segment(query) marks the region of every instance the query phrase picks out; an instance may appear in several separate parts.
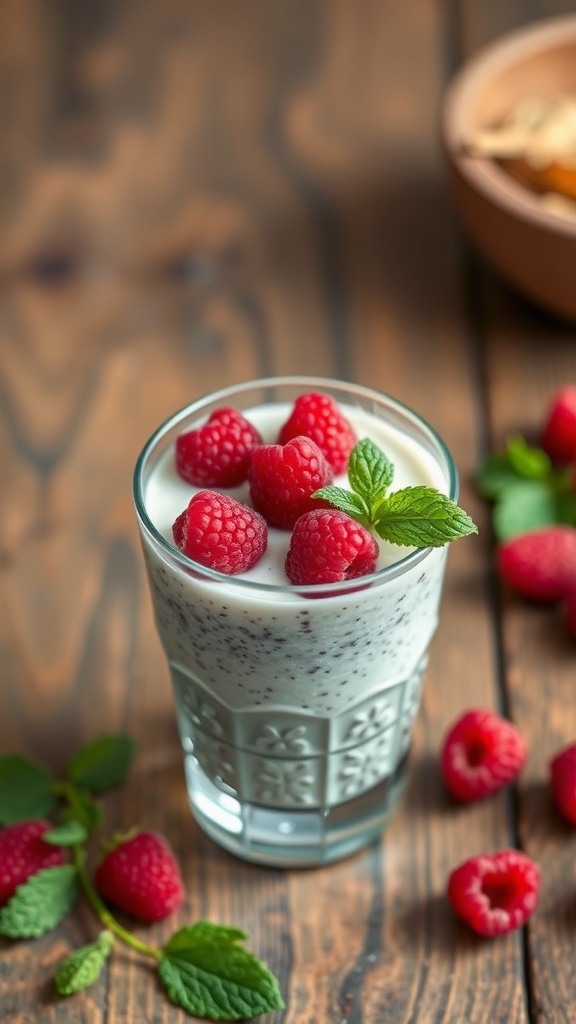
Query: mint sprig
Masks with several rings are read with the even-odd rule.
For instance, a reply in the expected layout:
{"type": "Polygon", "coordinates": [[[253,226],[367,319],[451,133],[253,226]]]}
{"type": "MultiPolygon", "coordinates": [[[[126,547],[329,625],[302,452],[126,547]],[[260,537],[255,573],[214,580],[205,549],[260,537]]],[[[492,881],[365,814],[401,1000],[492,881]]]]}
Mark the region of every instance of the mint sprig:
{"type": "Polygon", "coordinates": [[[162,951],[163,956],[158,968],[160,979],[171,1001],[193,1015],[223,1021],[243,1020],[276,1009],[282,1009],[284,1005],[277,981],[267,967],[238,942],[249,937],[240,929],[215,925],[207,921],[201,921],[192,926],[182,928],[172,936],[162,951]]]}
{"type": "Polygon", "coordinates": [[[71,862],[38,871],[17,889],[0,912],[0,934],[13,939],[33,939],[56,927],[72,909],[81,891],[104,927],[94,941],[70,953],[61,963],[54,978],[56,992],[65,997],[88,988],[100,975],[117,939],[155,962],[160,982],[171,1001],[193,1015],[214,1020],[244,1020],[285,1006],[276,979],[265,964],[239,943],[249,937],[242,929],[203,921],[178,929],[162,948],[146,942],[118,922],[97,892],[88,868],[87,842],[100,823],[100,808],[93,796],[121,783],[134,757],[134,742],[127,736],[100,736],[79,748],[68,763],[64,779],[56,779],[48,769],[15,753],[0,758],[0,826],[39,816],[46,818],[58,811],[56,822],[43,834],[44,842],[70,850],[71,862]]]}
{"type": "Polygon", "coordinates": [[[507,439],[504,451],[489,455],[480,466],[476,480],[479,493],[493,504],[492,525],[497,541],[503,541],[513,536],[553,524],[576,525],[576,495],[573,490],[571,470],[567,467],[555,467],[542,449],[528,445],[521,435],[515,434],[507,439]]]}
{"type": "Polygon", "coordinates": [[[440,547],[455,539],[477,532],[477,528],[468,514],[451,499],[435,488],[423,486],[408,487],[387,493],[394,477],[394,466],[383,451],[371,439],[364,439],[357,443],[350,456],[348,467],[348,478],[351,490],[328,485],[314,492],[313,497],[326,500],[335,507],[343,511],[388,542],[399,545],[417,547],[440,547]]]}

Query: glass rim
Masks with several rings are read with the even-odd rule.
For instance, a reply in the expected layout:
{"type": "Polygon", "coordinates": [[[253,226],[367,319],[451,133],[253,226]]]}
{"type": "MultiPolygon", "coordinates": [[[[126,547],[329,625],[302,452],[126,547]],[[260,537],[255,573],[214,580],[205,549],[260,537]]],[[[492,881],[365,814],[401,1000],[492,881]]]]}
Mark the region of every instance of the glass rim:
{"type": "Polygon", "coordinates": [[[366,386],[333,378],[310,376],[289,375],[253,379],[207,393],[182,407],[161,423],[146,441],[136,461],[133,477],[133,498],[137,516],[142,528],[169,559],[178,563],[182,569],[207,581],[222,583],[235,588],[264,596],[278,594],[287,596],[320,597],[352,592],[386,582],[402,575],[428,557],[437,547],[416,548],[396,561],[364,576],[344,581],[319,584],[297,585],[289,583],[264,583],[220,572],[202,565],[187,556],[165,538],[149,517],[146,509],[142,484],[147,460],[162,439],[195,410],[200,412],[203,406],[224,402],[232,396],[258,389],[288,386],[353,391],[360,397],[386,405],[409,420],[429,437],[439,449],[448,470],[449,496],[453,501],[457,499],[459,487],[458,473],[451,452],[441,436],[429,422],[407,405],[387,394],[366,386]]]}

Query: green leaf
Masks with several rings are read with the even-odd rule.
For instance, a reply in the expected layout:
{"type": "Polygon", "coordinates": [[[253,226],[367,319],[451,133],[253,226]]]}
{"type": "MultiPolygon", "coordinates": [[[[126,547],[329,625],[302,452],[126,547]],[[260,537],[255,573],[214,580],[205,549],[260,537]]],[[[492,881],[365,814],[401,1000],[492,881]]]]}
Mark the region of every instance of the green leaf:
{"type": "Polygon", "coordinates": [[[100,736],[82,747],[73,755],[68,765],[68,778],[76,785],[95,792],[99,792],[113,787],[122,782],[132,762],[135,751],[134,741],[125,734],[100,736]]]}
{"type": "Polygon", "coordinates": [[[96,941],[72,952],[61,964],[54,978],[56,990],[60,995],[68,996],[89,987],[99,976],[106,960],[112,950],[114,939],[112,933],[108,931],[102,931],[96,941]]]}
{"type": "Polygon", "coordinates": [[[84,843],[88,837],[88,832],[85,826],[81,822],[76,819],[71,819],[58,826],[45,831],[42,836],[43,841],[56,846],[67,847],[84,843]]]}
{"type": "Polygon", "coordinates": [[[485,498],[491,500],[495,499],[510,485],[518,482],[518,474],[512,466],[507,454],[499,453],[490,456],[483,462],[477,474],[476,483],[479,493],[485,498]]]}
{"type": "Polygon", "coordinates": [[[371,439],[364,439],[356,444],[350,455],[348,467],[348,477],[352,489],[365,500],[369,507],[379,504],[384,497],[388,488],[392,482],[394,474],[394,467],[383,451],[371,439]]]}
{"type": "Polygon", "coordinates": [[[321,488],[312,494],[312,498],[321,498],[329,502],[332,506],[356,519],[365,519],[369,517],[370,509],[361,497],[343,488],[329,485],[321,488]]]}
{"type": "Polygon", "coordinates": [[[0,826],[31,818],[44,818],[50,816],[55,807],[57,798],[54,789],[54,775],[44,766],[31,761],[19,755],[14,754],[0,757],[0,826]]]}
{"type": "Polygon", "coordinates": [[[158,968],[161,981],[171,1001],[191,1014],[217,1021],[243,1020],[284,1006],[277,980],[265,965],[237,942],[248,937],[243,930],[202,922],[183,928],[174,934],[163,949],[163,956],[158,968]]]}
{"type": "Polygon", "coordinates": [[[574,496],[566,493],[555,493],[546,481],[524,480],[508,486],[502,493],[495,505],[493,513],[493,527],[496,538],[501,541],[518,534],[556,523],[576,523],[576,502],[574,496]]]}
{"type": "Polygon", "coordinates": [[[68,783],[63,783],[62,788],[68,802],[62,813],[63,822],[76,822],[84,828],[88,836],[92,835],[99,828],[102,818],[102,811],[88,790],[79,789],[68,783]]]}
{"type": "Polygon", "coordinates": [[[390,494],[380,508],[376,531],[384,539],[395,544],[418,547],[441,546],[452,540],[477,532],[477,528],[469,516],[452,500],[433,488],[420,486],[405,488],[390,494]]]}
{"type": "Polygon", "coordinates": [[[70,911],[75,901],[78,891],[77,874],[74,865],[63,865],[44,869],[38,872],[17,888],[11,899],[0,911],[0,933],[11,938],[31,938],[39,936],[55,927],[70,911]]]}
{"type": "Polygon", "coordinates": [[[540,448],[528,446],[521,435],[513,435],[507,439],[506,448],[506,453],[511,466],[520,477],[528,479],[543,480],[549,475],[552,467],[548,455],[540,448]]]}

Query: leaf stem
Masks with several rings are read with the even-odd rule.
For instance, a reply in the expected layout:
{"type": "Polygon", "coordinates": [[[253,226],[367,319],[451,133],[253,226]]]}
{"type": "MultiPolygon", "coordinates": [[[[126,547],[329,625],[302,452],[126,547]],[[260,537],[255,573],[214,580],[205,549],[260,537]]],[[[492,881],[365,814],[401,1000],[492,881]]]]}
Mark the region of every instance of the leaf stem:
{"type": "Polygon", "coordinates": [[[86,858],[84,849],[79,845],[74,845],[72,849],[73,861],[77,871],[78,877],[87,898],[102,923],[122,941],[129,946],[139,952],[157,960],[162,959],[162,952],[159,948],[151,946],[141,941],[132,933],[121,926],[103,903],[93,885],[87,870],[85,862],[86,858]]]}

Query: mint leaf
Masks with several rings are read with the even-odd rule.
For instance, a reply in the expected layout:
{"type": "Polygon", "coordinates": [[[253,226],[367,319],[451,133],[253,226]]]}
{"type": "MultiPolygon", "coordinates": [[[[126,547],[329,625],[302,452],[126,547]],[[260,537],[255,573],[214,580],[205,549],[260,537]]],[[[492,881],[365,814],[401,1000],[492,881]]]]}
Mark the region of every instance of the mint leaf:
{"type": "Polygon", "coordinates": [[[328,501],[334,507],[346,513],[352,517],[359,520],[369,519],[370,513],[370,508],[360,496],[343,488],[330,485],[319,489],[312,494],[312,498],[321,498],[328,501]]]}
{"type": "Polygon", "coordinates": [[[507,439],[506,448],[506,455],[512,469],[522,478],[540,480],[544,479],[550,474],[552,467],[548,455],[540,448],[528,446],[521,435],[513,435],[507,439]]]}
{"type": "Polygon", "coordinates": [[[68,764],[68,778],[76,785],[95,792],[99,792],[113,787],[122,782],[131,764],[135,751],[134,741],[130,737],[121,734],[101,736],[83,746],[73,755],[68,764]]]}
{"type": "Polygon", "coordinates": [[[67,847],[84,843],[88,837],[88,831],[82,823],[75,819],[71,819],[56,827],[46,830],[42,836],[43,841],[56,846],[67,847]]]}
{"type": "Polygon", "coordinates": [[[106,930],[101,932],[96,941],[72,952],[61,964],[55,976],[54,981],[57,992],[61,995],[67,996],[87,988],[99,977],[104,964],[112,949],[114,939],[112,933],[106,930]]]}
{"type": "Polygon", "coordinates": [[[160,979],[171,1001],[191,1014],[217,1021],[243,1020],[276,1009],[282,1009],[284,1005],[277,981],[268,968],[243,946],[238,945],[238,941],[248,937],[244,931],[202,921],[177,931],[163,948],[163,956],[158,968],[160,979]]]}
{"type": "Polygon", "coordinates": [[[437,490],[422,486],[404,488],[389,495],[380,507],[376,530],[380,537],[394,544],[419,547],[442,546],[451,540],[477,532],[477,528],[469,516],[453,501],[437,490]]]}
{"type": "Polygon", "coordinates": [[[499,542],[518,534],[556,523],[576,524],[576,499],[574,495],[562,491],[558,493],[553,490],[549,482],[536,480],[524,480],[508,486],[499,497],[494,507],[492,519],[494,533],[499,542]]]}
{"type": "Polygon", "coordinates": [[[394,474],[394,467],[383,451],[373,442],[369,439],[364,439],[356,444],[350,455],[348,466],[348,476],[350,484],[353,490],[364,499],[370,508],[377,506],[384,497],[387,490],[392,482],[394,474]]]}
{"type": "Polygon", "coordinates": [[[51,772],[44,766],[31,761],[19,755],[7,755],[0,758],[0,826],[31,818],[44,818],[50,816],[56,804],[56,796],[53,786],[55,781],[51,772]]]}
{"type": "Polygon", "coordinates": [[[63,865],[44,869],[38,872],[17,888],[10,900],[0,911],[0,933],[11,938],[30,938],[37,937],[56,926],[70,911],[75,901],[78,890],[76,868],[72,865],[63,865]]]}

